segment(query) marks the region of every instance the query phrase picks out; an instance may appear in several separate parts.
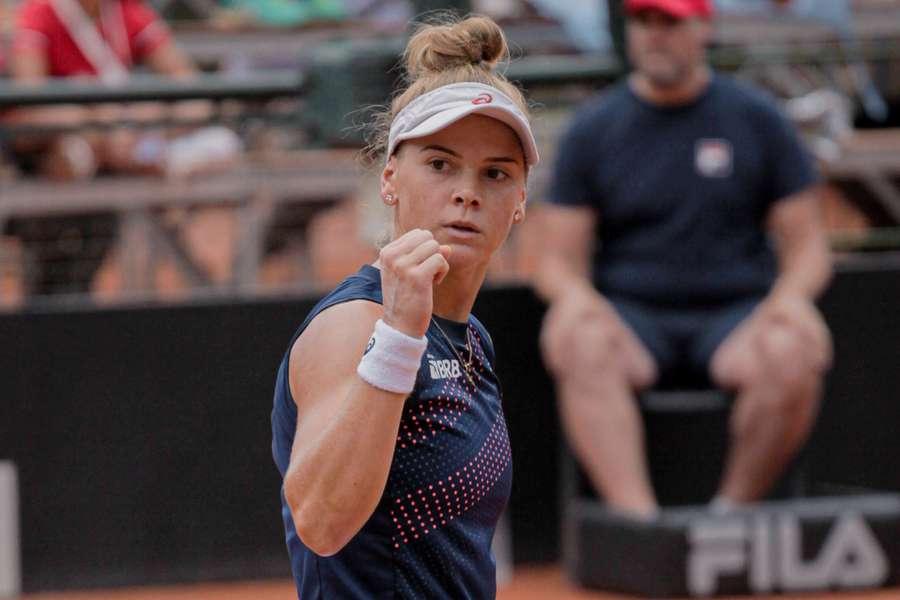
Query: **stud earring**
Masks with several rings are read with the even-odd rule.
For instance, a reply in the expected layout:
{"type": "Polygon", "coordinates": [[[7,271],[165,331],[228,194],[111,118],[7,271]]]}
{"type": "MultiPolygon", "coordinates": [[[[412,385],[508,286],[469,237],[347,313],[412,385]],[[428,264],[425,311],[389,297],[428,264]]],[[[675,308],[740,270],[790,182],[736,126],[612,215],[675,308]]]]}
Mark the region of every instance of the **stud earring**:
{"type": "Polygon", "coordinates": [[[391,194],[386,194],[384,197],[384,202],[388,205],[392,205],[396,203],[395,195],[391,194]]]}
{"type": "Polygon", "coordinates": [[[513,221],[515,223],[519,223],[522,219],[522,215],[520,211],[516,210],[515,212],[514,210],[513,221]]]}

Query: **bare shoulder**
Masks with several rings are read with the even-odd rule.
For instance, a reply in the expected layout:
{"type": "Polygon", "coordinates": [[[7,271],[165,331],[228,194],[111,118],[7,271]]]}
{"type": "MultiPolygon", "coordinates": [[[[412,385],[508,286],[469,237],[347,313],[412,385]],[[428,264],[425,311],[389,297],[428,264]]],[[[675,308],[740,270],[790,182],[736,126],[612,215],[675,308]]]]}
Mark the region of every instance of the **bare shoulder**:
{"type": "Polygon", "coordinates": [[[352,300],[328,308],[315,317],[295,342],[290,352],[289,371],[291,392],[297,402],[303,397],[315,392],[321,387],[332,387],[342,380],[353,376],[377,321],[383,314],[383,307],[379,304],[365,300],[352,300]],[[303,387],[297,384],[303,380],[303,387]]]}

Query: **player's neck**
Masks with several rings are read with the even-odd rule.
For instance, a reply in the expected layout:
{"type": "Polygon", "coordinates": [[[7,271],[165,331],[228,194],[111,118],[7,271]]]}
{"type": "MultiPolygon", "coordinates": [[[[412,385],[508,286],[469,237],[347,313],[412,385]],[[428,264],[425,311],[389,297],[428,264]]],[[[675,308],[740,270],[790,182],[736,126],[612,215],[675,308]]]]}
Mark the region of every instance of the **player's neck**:
{"type": "Polygon", "coordinates": [[[699,66],[691,71],[690,75],[683,80],[672,86],[661,86],[638,72],[633,73],[629,79],[629,84],[636,95],[648,103],[660,106],[676,106],[690,104],[704,93],[708,86],[712,77],[712,72],[706,64],[699,66]]]}

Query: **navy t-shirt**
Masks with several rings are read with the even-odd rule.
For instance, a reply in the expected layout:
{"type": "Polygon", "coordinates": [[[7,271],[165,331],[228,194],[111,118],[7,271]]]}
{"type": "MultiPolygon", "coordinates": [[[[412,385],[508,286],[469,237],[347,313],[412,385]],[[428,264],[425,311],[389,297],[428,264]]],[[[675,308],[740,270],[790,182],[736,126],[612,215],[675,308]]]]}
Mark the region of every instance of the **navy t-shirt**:
{"type": "Polygon", "coordinates": [[[563,205],[594,207],[598,213],[597,243],[593,274],[595,284],[602,292],[668,305],[726,301],[767,293],[776,275],[776,259],[765,229],[765,218],[773,203],[813,185],[817,177],[812,161],[791,126],[768,96],[722,75],[715,75],[701,96],[687,105],[662,108],[641,100],[626,83],[620,83],[580,108],[560,143],[548,200],[563,205]]]}
{"type": "MultiPolygon", "coordinates": [[[[303,600],[438,599],[482,599],[495,597],[495,562],[490,548],[495,526],[509,498],[512,473],[510,447],[501,401],[500,385],[493,369],[493,348],[488,333],[473,315],[466,324],[436,318],[443,333],[432,323],[426,334],[428,343],[412,394],[406,399],[385,492],[372,516],[343,549],[331,557],[320,557],[304,546],[297,534],[282,490],[281,499],[287,546],[299,597],[303,600]],[[472,385],[458,359],[469,361],[468,347],[473,348],[472,385]]],[[[287,379],[290,347],[316,315],[336,304],[358,299],[381,303],[380,271],[366,265],[318,303],[295,334],[278,370],[272,416],[274,460],[283,477],[288,467],[296,428],[297,411],[287,379]]]]}

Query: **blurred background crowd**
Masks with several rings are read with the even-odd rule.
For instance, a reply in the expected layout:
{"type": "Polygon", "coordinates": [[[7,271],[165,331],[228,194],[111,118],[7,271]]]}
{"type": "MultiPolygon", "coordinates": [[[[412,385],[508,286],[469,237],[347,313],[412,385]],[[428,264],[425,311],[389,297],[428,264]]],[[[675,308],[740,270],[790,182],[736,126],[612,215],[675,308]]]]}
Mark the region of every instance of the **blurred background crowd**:
{"type": "MultiPolygon", "coordinates": [[[[384,214],[372,196],[374,171],[358,159],[365,140],[366,108],[384,102],[396,81],[394,65],[411,17],[444,7],[489,14],[505,27],[516,53],[507,74],[523,85],[537,106],[536,125],[546,155],[551,159],[555,141],[577,103],[623,74],[621,3],[615,0],[459,0],[451,3],[428,0],[0,0],[0,306],[9,309],[45,302],[116,302],[229,294],[253,295],[291,287],[325,289],[372,258],[375,245],[385,230],[384,214]]],[[[838,251],[870,251],[900,247],[900,0],[717,0],[718,17],[710,56],[713,66],[771,90],[800,129],[827,180],[822,200],[831,241],[838,251]]],[[[528,279],[535,268],[541,203],[546,181],[545,166],[532,178],[530,220],[517,231],[490,272],[493,279],[528,279]]]]}

